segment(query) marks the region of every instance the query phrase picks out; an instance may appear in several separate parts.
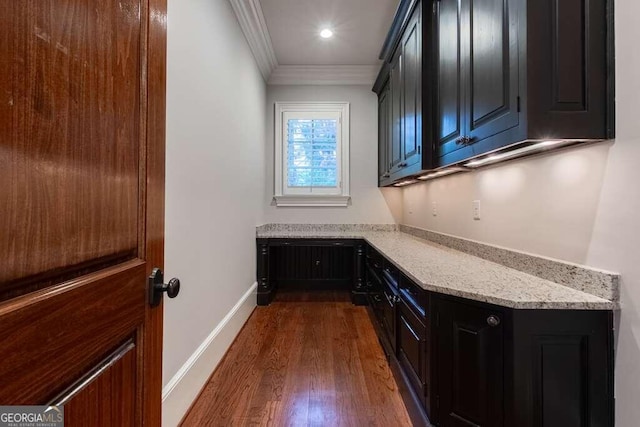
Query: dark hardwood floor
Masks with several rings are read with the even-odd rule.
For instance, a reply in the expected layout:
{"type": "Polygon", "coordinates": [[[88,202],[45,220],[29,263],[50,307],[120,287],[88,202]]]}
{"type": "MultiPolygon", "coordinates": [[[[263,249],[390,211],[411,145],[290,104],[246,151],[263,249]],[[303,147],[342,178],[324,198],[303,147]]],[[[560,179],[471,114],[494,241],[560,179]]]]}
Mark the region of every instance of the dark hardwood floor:
{"type": "Polygon", "coordinates": [[[183,426],[383,426],[411,426],[410,421],[396,384],[364,307],[352,306],[346,292],[298,293],[279,293],[277,300],[269,306],[257,308],[248,321],[183,421],[183,426]]]}

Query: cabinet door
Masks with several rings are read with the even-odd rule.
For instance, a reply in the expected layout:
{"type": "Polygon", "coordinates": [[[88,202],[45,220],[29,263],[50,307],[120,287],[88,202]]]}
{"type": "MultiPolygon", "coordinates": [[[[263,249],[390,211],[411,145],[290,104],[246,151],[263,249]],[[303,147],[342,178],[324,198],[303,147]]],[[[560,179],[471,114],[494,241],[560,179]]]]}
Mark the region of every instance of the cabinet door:
{"type": "Polygon", "coordinates": [[[426,395],[426,382],[427,382],[425,357],[427,357],[426,344],[426,329],[424,325],[407,306],[405,302],[403,301],[398,304],[398,359],[418,396],[424,402],[426,395]]]}
{"type": "Polygon", "coordinates": [[[402,92],[402,49],[398,49],[398,51],[394,57],[392,64],[390,75],[390,97],[391,137],[389,147],[389,169],[392,174],[401,169],[400,165],[404,160],[402,149],[403,131],[402,92]]]}
{"type": "Polygon", "coordinates": [[[438,354],[436,371],[438,376],[437,393],[439,404],[439,426],[467,427],[471,425],[486,427],[503,425],[503,328],[502,323],[495,325],[495,320],[500,320],[501,313],[471,305],[444,300],[437,300],[437,334],[438,338],[437,349],[438,354]]]}
{"type": "Polygon", "coordinates": [[[482,147],[475,145],[485,139],[518,125],[519,120],[518,107],[518,61],[516,0],[486,0],[480,1],[462,0],[462,30],[464,69],[465,102],[466,108],[464,131],[474,146],[474,154],[482,154],[482,147]]]}
{"type": "Polygon", "coordinates": [[[421,161],[422,131],[422,45],[421,4],[418,4],[405,30],[399,49],[402,49],[402,106],[403,128],[402,146],[403,156],[402,168],[409,167],[421,161]]]}
{"type": "Polygon", "coordinates": [[[390,128],[389,89],[388,82],[381,92],[379,97],[378,122],[378,171],[379,183],[386,181],[389,177],[389,168],[388,159],[390,135],[390,128]]]}
{"type": "Polygon", "coordinates": [[[383,313],[382,321],[383,329],[386,334],[386,337],[389,341],[394,352],[396,351],[396,311],[395,294],[385,285],[383,289],[383,313]]]}
{"type": "MultiPolygon", "coordinates": [[[[435,86],[436,94],[436,122],[437,130],[436,144],[441,158],[465,147],[457,143],[458,138],[464,136],[462,127],[464,108],[463,102],[464,96],[464,90],[462,83],[461,10],[462,3],[458,0],[441,0],[436,3],[436,23],[437,45],[435,62],[437,66],[437,76],[438,82],[435,86]]],[[[460,159],[470,156],[472,152],[471,148],[466,148],[467,153],[460,153],[460,159]]]]}

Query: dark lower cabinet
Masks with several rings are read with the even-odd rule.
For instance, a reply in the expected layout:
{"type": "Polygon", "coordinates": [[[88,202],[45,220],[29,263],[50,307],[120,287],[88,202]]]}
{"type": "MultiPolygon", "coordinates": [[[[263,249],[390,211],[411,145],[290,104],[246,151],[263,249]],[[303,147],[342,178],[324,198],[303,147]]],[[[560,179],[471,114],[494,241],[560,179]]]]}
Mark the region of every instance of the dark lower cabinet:
{"type": "Polygon", "coordinates": [[[480,426],[492,427],[504,425],[504,314],[500,311],[442,299],[436,302],[437,382],[437,409],[435,417],[440,425],[445,427],[480,426]]]}
{"type": "Polygon", "coordinates": [[[357,304],[367,304],[367,292],[365,286],[364,255],[364,244],[361,240],[332,239],[257,239],[257,269],[258,291],[257,301],[258,305],[268,305],[272,300],[277,289],[322,290],[344,289],[351,291],[352,301],[357,304]]]}
{"type": "Polygon", "coordinates": [[[613,315],[611,311],[520,310],[514,310],[512,344],[513,364],[511,382],[513,389],[509,390],[509,395],[515,396],[507,402],[512,411],[507,413],[512,425],[526,427],[549,426],[614,426],[613,369],[613,315]],[[517,396],[531,396],[526,399],[517,396]]]}
{"type": "Polygon", "coordinates": [[[430,413],[432,422],[439,426],[596,427],[614,427],[613,374],[613,315],[611,311],[555,310],[517,310],[435,294],[433,298],[436,323],[434,334],[435,359],[432,366],[435,379],[433,396],[434,410],[430,413]]]}
{"type": "Polygon", "coordinates": [[[354,304],[367,304],[369,313],[414,425],[419,426],[431,424],[444,427],[614,427],[613,377],[613,311],[567,310],[531,310],[513,309],[427,291],[415,283],[386,258],[360,240],[258,239],[258,305],[268,305],[278,287],[342,288],[350,289],[354,304]]]}
{"type": "Polygon", "coordinates": [[[398,341],[398,347],[397,351],[399,364],[403,367],[413,389],[420,400],[426,404],[427,392],[427,365],[426,360],[428,356],[427,349],[427,332],[424,320],[415,315],[405,302],[401,297],[398,307],[398,325],[397,329],[398,341]]]}

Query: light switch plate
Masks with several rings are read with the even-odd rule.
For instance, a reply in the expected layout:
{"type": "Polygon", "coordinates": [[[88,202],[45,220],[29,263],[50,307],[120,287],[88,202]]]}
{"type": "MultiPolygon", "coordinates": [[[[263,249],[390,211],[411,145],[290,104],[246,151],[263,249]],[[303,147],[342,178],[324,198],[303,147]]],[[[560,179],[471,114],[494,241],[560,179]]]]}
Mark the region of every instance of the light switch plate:
{"type": "Polygon", "coordinates": [[[473,219],[476,220],[480,220],[481,216],[480,209],[480,200],[474,200],[473,203],[473,219]]]}

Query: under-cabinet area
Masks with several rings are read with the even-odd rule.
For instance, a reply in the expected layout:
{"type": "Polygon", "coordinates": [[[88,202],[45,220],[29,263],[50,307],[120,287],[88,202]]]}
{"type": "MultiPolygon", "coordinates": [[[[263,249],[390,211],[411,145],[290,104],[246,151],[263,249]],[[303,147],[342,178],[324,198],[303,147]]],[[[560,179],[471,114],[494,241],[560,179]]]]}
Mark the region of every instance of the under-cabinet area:
{"type": "MultiPolygon", "coordinates": [[[[338,288],[350,292],[352,303],[366,306],[380,345],[397,382],[405,405],[414,425],[461,426],[613,426],[613,311],[618,305],[613,301],[565,286],[398,231],[284,231],[285,225],[280,230],[258,231],[258,305],[268,305],[279,291],[296,292],[295,280],[301,280],[297,291],[302,294],[338,288]],[[334,270],[319,267],[330,256],[343,257],[334,270]],[[281,247],[297,248],[282,252],[281,247]],[[305,281],[313,275],[315,282],[305,281]]],[[[581,276],[593,274],[594,282],[606,283],[608,279],[599,272],[586,270],[581,276]]],[[[567,266],[557,265],[558,272],[567,266]]]]}

